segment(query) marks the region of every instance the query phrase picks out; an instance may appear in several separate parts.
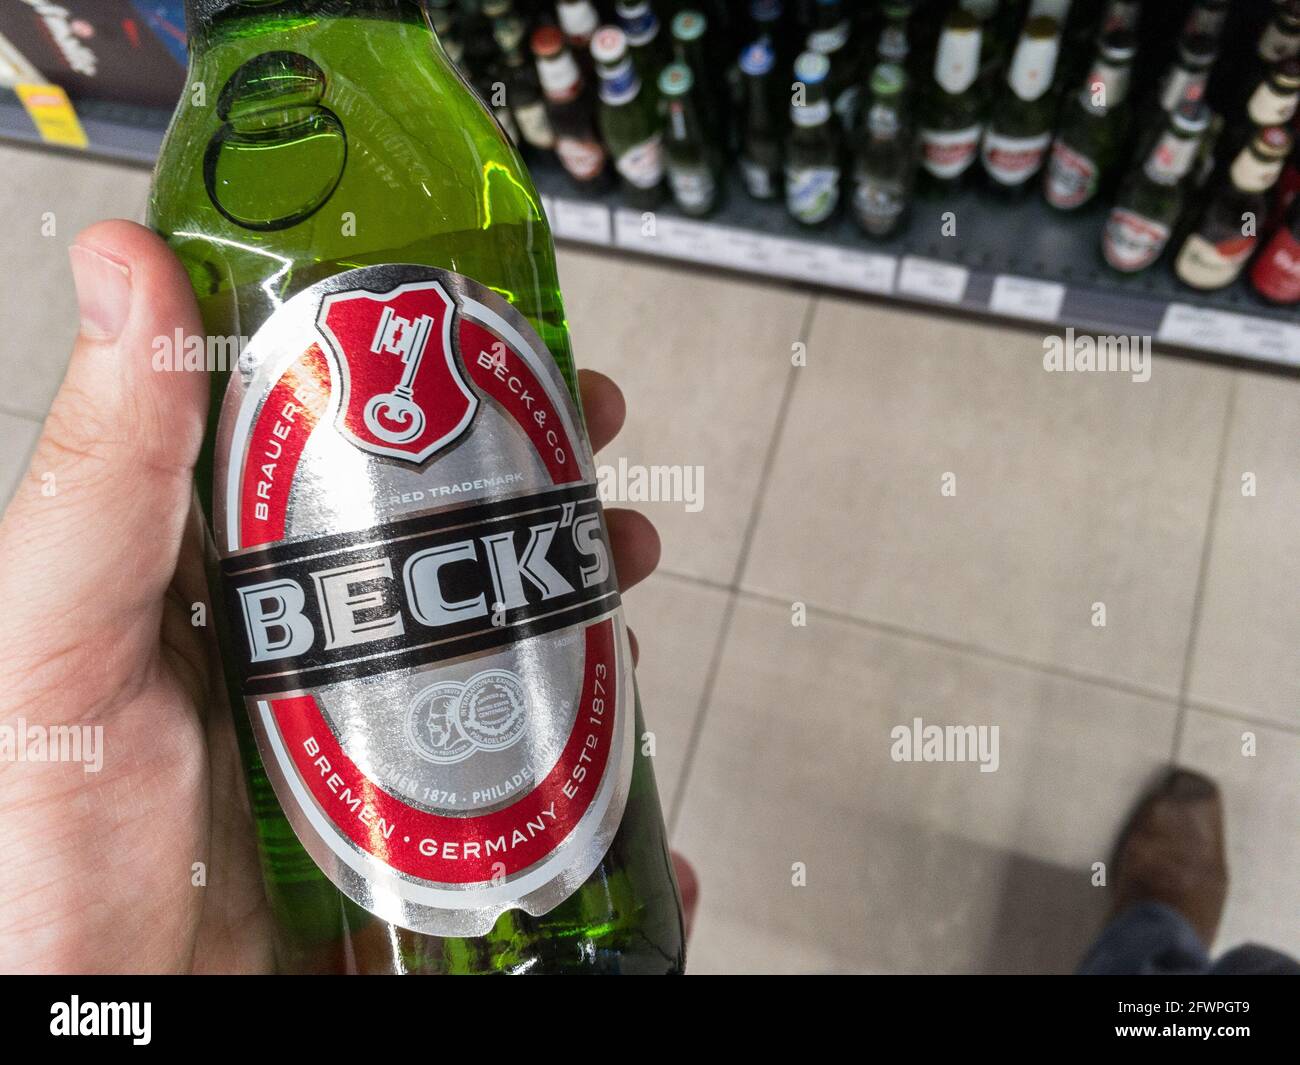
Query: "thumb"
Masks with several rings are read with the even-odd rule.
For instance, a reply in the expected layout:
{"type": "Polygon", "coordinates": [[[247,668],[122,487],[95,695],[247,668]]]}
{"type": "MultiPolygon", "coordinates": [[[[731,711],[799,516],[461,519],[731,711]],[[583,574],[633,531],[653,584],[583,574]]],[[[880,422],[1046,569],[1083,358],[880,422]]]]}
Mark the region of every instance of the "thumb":
{"type": "Polygon", "coordinates": [[[9,653],[46,663],[77,647],[111,657],[133,633],[156,640],[163,595],[174,571],[191,495],[192,470],[201,442],[207,403],[206,375],[200,372],[164,372],[153,369],[154,338],[203,335],[196,304],[185,270],[160,238],[142,226],[121,220],[98,223],[80,234],[69,251],[81,321],[66,375],[49,413],[26,476],[0,524],[0,601],[6,604],[9,653]]]}

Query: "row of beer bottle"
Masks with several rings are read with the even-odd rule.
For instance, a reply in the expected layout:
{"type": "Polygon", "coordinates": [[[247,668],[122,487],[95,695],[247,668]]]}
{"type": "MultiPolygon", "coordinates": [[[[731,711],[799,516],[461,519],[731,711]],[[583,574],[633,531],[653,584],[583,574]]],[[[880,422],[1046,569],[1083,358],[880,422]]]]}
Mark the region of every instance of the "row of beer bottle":
{"type": "Polygon", "coordinates": [[[941,27],[928,71],[918,77],[925,33],[910,2],[881,4],[873,50],[837,0],[814,0],[808,21],[791,29],[780,0],[754,0],[748,17],[717,28],[702,11],[678,10],[665,32],[648,0],[620,0],[613,8],[622,29],[597,26],[597,10],[585,0],[567,0],[556,8],[556,25],[540,25],[531,39],[540,87],[528,87],[520,20],[499,17],[511,0],[482,0],[481,15],[494,18],[501,59],[473,78],[486,99],[506,85],[494,107],[517,140],[555,152],[573,179],[600,184],[612,163],[628,202],[651,208],[669,191],[682,211],[707,215],[721,202],[724,169],[733,157],[749,194],[758,199],[783,199],[792,217],[806,225],[820,225],[835,215],[844,183],[851,213],[870,236],[888,236],[903,224],[918,173],[923,186],[944,191],[978,173],[989,188],[1012,196],[1040,184],[1047,202],[1061,210],[1075,210],[1102,196],[1115,200],[1100,241],[1105,262],[1124,273],[1147,269],[1173,241],[1178,276],[1201,289],[1231,284],[1276,211],[1258,202],[1278,175],[1292,142],[1286,130],[1300,92],[1300,2],[1277,3],[1246,72],[1236,72],[1246,97],[1211,115],[1203,103],[1220,48],[1226,4],[1199,0],[1192,6],[1161,80],[1137,97],[1132,92],[1140,3],[1112,0],[1090,15],[1087,5],[1037,0],[1021,5],[958,0],[941,27]],[[755,36],[732,64],[718,63],[718,49],[740,33],[755,36]],[[988,44],[1005,40],[1008,12],[1024,18],[1013,48],[988,44]],[[1238,234],[1220,232],[1227,220],[1244,214],[1255,221],[1238,234]],[[806,46],[789,67],[790,37],[806,46]],[[856,37],[857,62],[846,45],[856,37]]]}

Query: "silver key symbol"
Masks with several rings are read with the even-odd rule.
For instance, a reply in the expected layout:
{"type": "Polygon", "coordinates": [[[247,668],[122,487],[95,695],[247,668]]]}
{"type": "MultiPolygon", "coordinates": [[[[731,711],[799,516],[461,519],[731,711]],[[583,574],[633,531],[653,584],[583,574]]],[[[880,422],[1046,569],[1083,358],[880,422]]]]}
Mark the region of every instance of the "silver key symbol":
{"type": "Polygon", "coordinates": [[[368,401],[364,409],[364,422],[376,437],[393,444],[407,443],[419,437],[425,426],[425,413],[413,400],[413,385],[434,321],[429,315],[422,315],[413,321],[394,314],[390,306],[385,306],[370,348],[373,354],[392,354],[400,357],[404,367],[400,381],[392,392],[377,394],[368,401]],[[398,425],[396,429],[380,420],[381,416],[398,425]]]}

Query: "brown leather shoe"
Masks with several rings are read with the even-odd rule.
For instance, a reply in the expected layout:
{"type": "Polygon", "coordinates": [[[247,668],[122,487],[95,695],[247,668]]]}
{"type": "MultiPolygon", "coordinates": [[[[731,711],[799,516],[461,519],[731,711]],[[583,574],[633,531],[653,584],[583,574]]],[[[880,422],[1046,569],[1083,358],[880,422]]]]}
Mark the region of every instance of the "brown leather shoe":
{"type": "Polygon", "coordinates": [[[1115,892],[1114,915],[1141,901],[1155,901],[1173,908],[1188,920],[1208,950],[1220,924],[1228,886],[1221,797],[1217,785],[1204,775],[1174,768],[1139,805],[1122,832],[1113,863],[1115,892]]]}

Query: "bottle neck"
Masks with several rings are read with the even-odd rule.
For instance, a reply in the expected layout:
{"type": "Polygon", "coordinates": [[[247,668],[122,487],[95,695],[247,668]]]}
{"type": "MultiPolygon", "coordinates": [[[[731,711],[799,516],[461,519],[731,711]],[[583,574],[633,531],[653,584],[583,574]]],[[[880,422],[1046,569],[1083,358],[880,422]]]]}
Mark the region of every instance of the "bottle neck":
{"type": "Polygon", "coordinates": [[[1100,30],[1102,34],[1123,31],[1133,32],[1137,29],[1140,5],[1138,0],[1110,0],[1102,17],[1100,30]]]}
{"type": "Polygon", "coordinates": [[[1146,176],[1156,184],[1170,186],[1178,184],[1189,171],[1194,161],[1199,142],[1198,136],[1181,133],[1173,129],[1167,129],[1148,158],[1144,168],[1146,176]]]}
{"type": "Polygon", "coordinates": [[[982,23],[991,20],[998,12],[999,5],[998,0],[961,0],[960,7],[982,23]]]}
{"type": "Polygon", "coordinates": [[[1098,56],[1084,86],[1079,100],[1085,109],[1094,114],[1105,114],[1124,102],[1128,95],[1131,71],[1131,62],[1113,62],[1098,56]]]}
{"type": "Polygon", "coordinates": [[[803,128],[815,127],[828,121],[831,115],[831,109],[824,83],[819,82],[811,85],[805,85],[805,93],[802,102],[792,100],[790,118],[793,125],[803,128]]]}
{"type": "Polygon", "coordinates": [[[666,103],[668,139],[675,143],[697,143],[700,139],[698,122],[689,93],[668,97],[666,103]]]}
{"type": "Polygon", "coordinates": [[[1022,100],[1032,102],[1043,96],[1052,84],[1059,47],[1059,39],[1054,36],[1035,36],[1025,35],[1019,40],[1007,77],[1007,83],[1012,92],[1022,100]]]}
{"type": "Polygon", "coordinates": [[[873,142],[880,143],[896,140],[901,132],[903,124],[899,101],[895,96],[873,100],[866,113],[865,122],[866,131],[873,142]]]}
{"type": "Polygon", "coordinates": [[[773,96],[771,74],[746,75],[744,81],[746,100],[746,127],[752,131],[765,131],[774,126],[772,108],[773,96]]]}
{"type": "Polygon", "coordinates": [[[1238,191],[1249,194],[1265,192],[1275,184],[1280,175],[1285,162],[1285,158],[1266,159],[1257,154],[1253,146],[1248,146],[1239,153],[1230,168],[1229,177],[1232,184],[1238,191]]]}
{"type": "Polygon", "coordinates": [[[620,14],[620,21],[630,46],[639,48],[651,45],[657,37],[660,30],[660,24],[652,8],[647,4],[642,7],[631,10],[626,15],[620,14]]]}
{"type": "Polygon", "coordinates": [[[571,52],[566,49],[552,56],[538,56],[536,65],[542,90],[549,99],[556,102],[564,102],[577,96],[582,90],[581,72],[571,52]]]}
{"type": "Polygon", "coordinates": [[[814,26],[807,39],[807,50],[829,55],[835,53],[847,43],[850,30],[850,24],[838,3],[831,4],[819,3],[816,8],[814,26]]]}
{"type": "Polygon", "coordinates": [[[935,55],[934,80],[949,94],[958,95],[966,91],[974,82],[978,73],[981,47],[981,32],[976,28],[945,29],[935,55]]]}
{"type": "Polygon", "coordinates": [[[883,27],[877,45],[877,55],[881,61],[904,65],[910,52],[910,42],[908,38],[906,18],[888,20],[883,27]]]}
{"type": "Polygon", "coordinates": [[[222,24],[261,18],[277,18],[292,26],[294,18],[301,18],[305,24],[313,24],[323,15],[331,18],[376,17],[426,23],[421,0],[185,0],[186,26],[192,49],[196,44],[201,47],[210,37],[219,32],[222,24]]]}
{"type": "Polygon", "coordinates": [[[637,97],[641,84],[631,58],[625,54],[622,58],[611,64],[600,64],[597,69],[599,80],[599,97],[606,104],[612,107],[618,107],[629,103],[637,97]]]}
{"type": "Polygon", "coordinates": [[[1161,105],[1166,113],[1172,113],[1185,103],[1195,102],[1201,99],[1209,79],[1209,69],[1192,67],[1180,62],[1170,72],[1161,93],[1161,105]]]}

